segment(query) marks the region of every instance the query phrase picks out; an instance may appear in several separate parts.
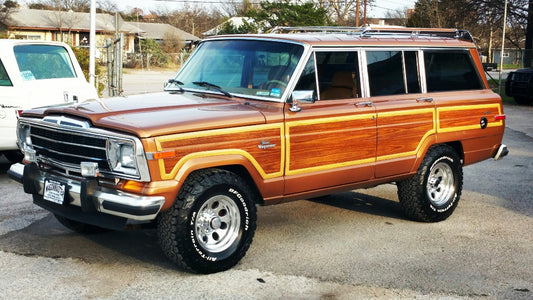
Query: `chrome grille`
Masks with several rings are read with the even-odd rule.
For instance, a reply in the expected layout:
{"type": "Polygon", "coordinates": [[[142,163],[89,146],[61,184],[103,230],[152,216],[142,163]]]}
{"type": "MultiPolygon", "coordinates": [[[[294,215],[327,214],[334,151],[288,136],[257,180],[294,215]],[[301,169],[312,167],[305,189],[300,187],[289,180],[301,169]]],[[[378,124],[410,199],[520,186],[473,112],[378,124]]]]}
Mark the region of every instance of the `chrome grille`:
{"type": "Polygon", "coordinates": [[[17,133],[19,146],[28,156],[28,160],[38,163],[41,169],[74,178],[81,177],[81,162],[98,164],[99,177],[114,180],[121,179],[131,179],[146,182],[150,182],[150,175],[144,150],[141,140],[134,135],[121,133],[99,128],[92,127],[88,121],[66,116],[47,116],[41,119],[21,116],[18,121],[17,133]],[[134,166],[127,167],[120,164],[116,145],[126,145],[133,148],[134,166]],[[110,151],[114,151],[112,157],[108,157],[110,151]]]}
{"type": "Polygon", "coordinates": [[[60,128],[55,128],[32,126],[30,132],[33,146],[36,151],[37,156],[47,160],[51,160],[65,167],[79,169],[80,162],[93,162],[97,163],[101,172],[111,172],[107,159],[106,152],[106,145],[107,141],[105,137],[86,135],[79,132],[70,132],[60,128]]]}
{"type": "Polygon", "coordinates": [[[31,134],[32,142],[38,156],[46,157],[55,161],[78,167],[81,162],[96,162],[101,170],[110,170],[107,160],[106,153],[106,139],[81,135],[78,133],[72,133],[56,130],[49,128],[35,127],[31,127],[31,134]]]}

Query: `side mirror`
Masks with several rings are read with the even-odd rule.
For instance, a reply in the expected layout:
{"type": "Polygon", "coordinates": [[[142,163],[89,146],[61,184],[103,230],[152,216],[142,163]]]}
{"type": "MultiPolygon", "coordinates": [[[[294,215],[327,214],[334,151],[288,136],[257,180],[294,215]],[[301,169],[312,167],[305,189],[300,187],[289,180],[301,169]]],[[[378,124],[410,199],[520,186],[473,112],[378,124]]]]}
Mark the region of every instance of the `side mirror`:
{"type": "Polygon", "coordinates": [[[292,101],[296,100],[301,103],[314,103],[316,100],[315,94],[314,90],[296,90],[292,92],[291,97],[292,101]]]}
{"type": "Polygon", "coordinates": [[[183,92],[183,88],[179,85],[183,85],[183,83],[177,80],[173,79],[169,79],[168,81],[164,83],[164,91],[175,92],[183,92]]]}
{"type": "Polygon", "coordinates": [[[316,99],[315,96],[314,90],[296,90],[292,92],[291,97],[289,100],[290,105],[292,106],[288,109],[293,112],[297,112],[301,110],[300,106],[299,108],[299,103],[314,103],[316,99]]]}

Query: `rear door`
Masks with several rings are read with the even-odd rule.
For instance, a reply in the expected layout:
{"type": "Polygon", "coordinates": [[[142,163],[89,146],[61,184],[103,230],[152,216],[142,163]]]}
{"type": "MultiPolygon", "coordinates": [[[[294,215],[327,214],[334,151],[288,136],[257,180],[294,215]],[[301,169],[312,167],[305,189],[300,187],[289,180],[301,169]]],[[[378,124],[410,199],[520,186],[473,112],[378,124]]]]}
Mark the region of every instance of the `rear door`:
{"type": "Polygon", "coordinates": [[[375,178],[381,178],[406,173],[411,170],[419,151],[425,143],[429,143],[434,139],[435,127],[435,105],[433,99],[422,93],[422,77],[420,73],[420,65],[422,52],[416,49],[367,49],[364,56],[366,68],[366,78],[365,82],[368,86],[368,97],[375,107],[377,115],[377,145],[375,178]]]}

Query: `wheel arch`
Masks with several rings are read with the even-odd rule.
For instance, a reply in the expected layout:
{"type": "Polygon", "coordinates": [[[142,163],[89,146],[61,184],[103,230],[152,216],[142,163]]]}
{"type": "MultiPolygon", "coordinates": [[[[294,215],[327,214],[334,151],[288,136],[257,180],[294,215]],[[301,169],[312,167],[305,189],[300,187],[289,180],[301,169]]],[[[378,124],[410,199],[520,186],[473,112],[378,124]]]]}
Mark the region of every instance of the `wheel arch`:
{"type": "Polygon", "coordinates": [[[436,143],[428,143],[424,145],[419,152],[416,160],[412,167],[411,172],[412,173],[416,172],[422,163],[422,162],[424,158],[427,154],[430,149],[436,147],[440,145],[447,145],[451,147],[457,154],[461,160],[461,164],[465,163],[464,162],[464,152],[462,143],[459,141],[446,141],[448,142],[436,143]]]}
{"type": "Polygon", "coordinates": [[[215,156],[195,158],[188,160],[178,171],[175,178],[179,183],[178,192],[187,178],[194,172],[211,169],[222,169],[236,174],[242,178],[250,188],[254,194],[254,201],[258,204],[263,205],[263,196],[260,187],[264,179],[261,174],[250,160],[244,156],[236,155],[225,155],[223,156],[215,156]]]}
{"type": "Polygon", "coordinates": [[[457,154],[461,160],[461,164],[463,164],[464,160],[464,152],[462,143],[459,141],[455,141],[451,142],[443,143],[454,149],[457,154]]]}

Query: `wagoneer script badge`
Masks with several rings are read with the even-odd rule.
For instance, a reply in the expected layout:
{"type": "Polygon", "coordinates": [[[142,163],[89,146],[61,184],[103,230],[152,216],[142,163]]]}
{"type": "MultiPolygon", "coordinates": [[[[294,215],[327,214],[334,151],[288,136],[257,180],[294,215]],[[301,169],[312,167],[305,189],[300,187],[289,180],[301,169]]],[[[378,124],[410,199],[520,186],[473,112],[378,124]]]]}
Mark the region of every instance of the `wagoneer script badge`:
{"type": "Polygon", "coordinates": [[[262,140],[260,145],[258,145],[258,148],[261,149],[265,149],[272,148],[276,146],[276,144],[270,144],[270,141],[268,141],[262,140]]]}

